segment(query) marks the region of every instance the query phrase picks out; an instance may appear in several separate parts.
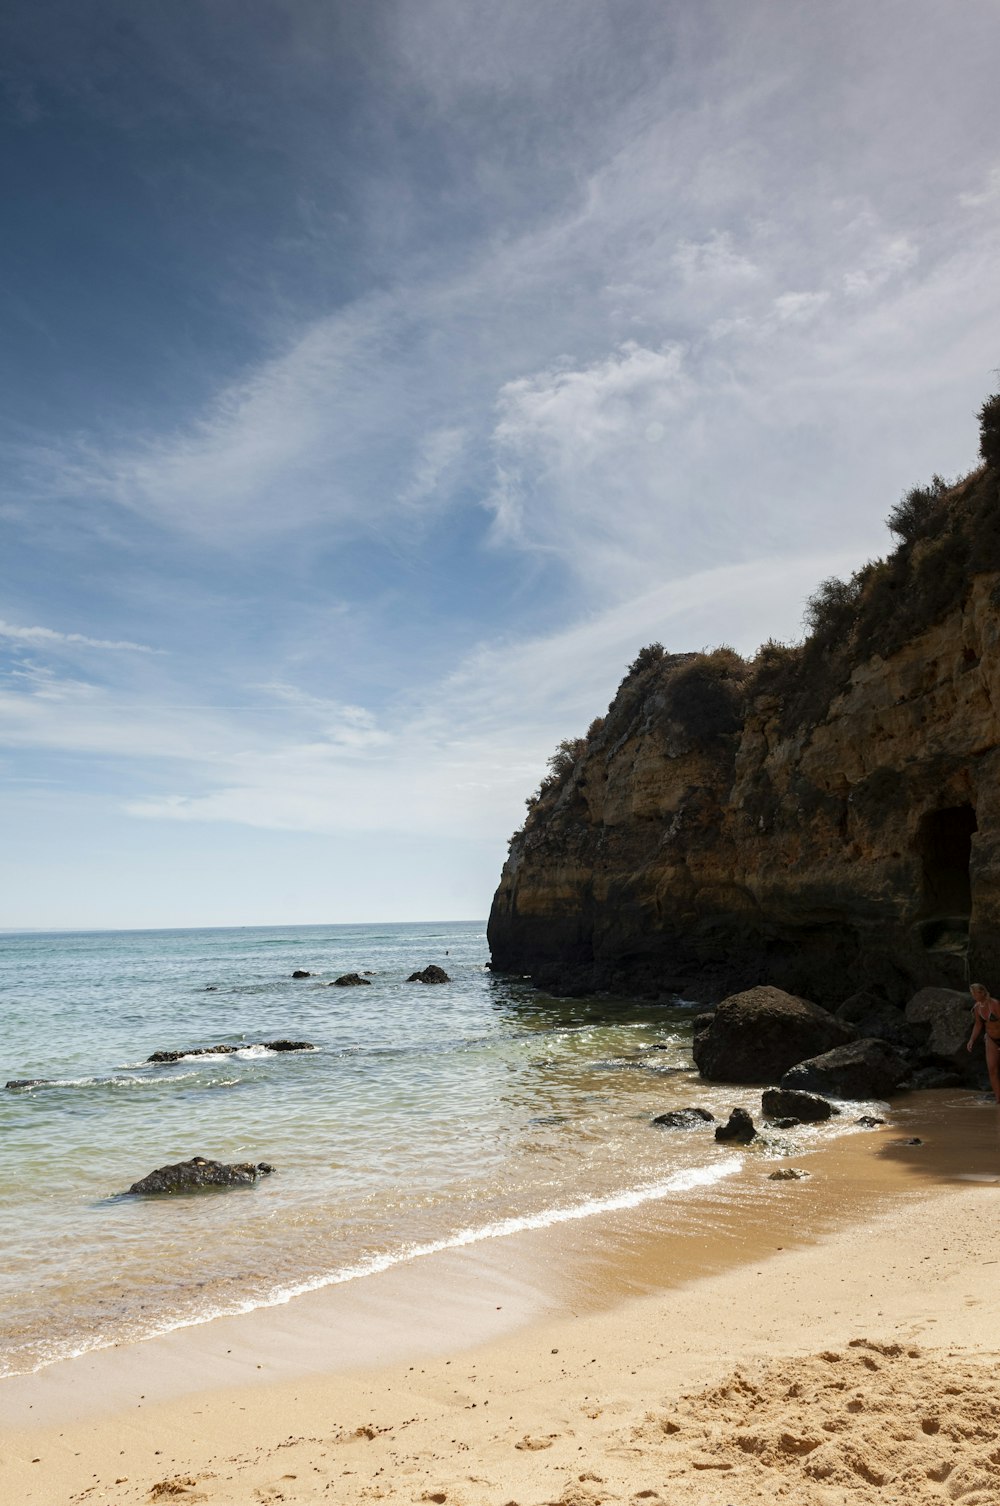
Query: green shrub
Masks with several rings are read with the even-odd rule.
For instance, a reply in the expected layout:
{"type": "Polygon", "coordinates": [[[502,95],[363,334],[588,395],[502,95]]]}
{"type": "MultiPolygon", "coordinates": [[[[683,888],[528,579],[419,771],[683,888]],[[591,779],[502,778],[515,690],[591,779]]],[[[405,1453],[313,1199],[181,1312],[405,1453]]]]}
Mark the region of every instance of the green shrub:
{"type": "Polygon", "coordinates": [[[679,724],[696,745],[704,747],[740,730],[743,722],[745,691],[750,666],[728,645],[715,650],[692,655],[671,674],[664,691],[664,709],[668,717],[679,724]]]}
{"type": "Polygon", "coordinates": [[[1000,466],[1000,393],[996,393],[986,399],[979,411],[978,416],[980,427],[980,441],[979,452],[984,462],[991,467],[1000,466]]]}
{"type": "Polygon", "coordinates": [[[928,487],[912,487],[894,507],[886,520],[888,529],[905,543],[911,543],[935,531],[935,524],[941,524],[944,512],[940,502],[952,485],[936,473],[928,487]]]}

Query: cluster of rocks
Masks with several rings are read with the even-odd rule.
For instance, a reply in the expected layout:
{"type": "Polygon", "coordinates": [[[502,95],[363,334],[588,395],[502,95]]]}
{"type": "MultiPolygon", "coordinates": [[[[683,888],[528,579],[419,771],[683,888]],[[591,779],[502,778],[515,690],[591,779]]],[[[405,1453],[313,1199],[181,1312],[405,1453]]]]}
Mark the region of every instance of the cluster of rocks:
{"type": "MultiPolygon", "coordinates": [[[[428,984],[441,984],[451,982],[450,976],[438,965],[430,964],[423,969],[413,973],[405,980],[409,983],[418,982],[428,984]]],[[[371,971],[366,969],[366,976],[356,972],[346,973],[336,978],[326,986],[349,987],[370,985],[371,971]]],[[[312,973],[297,969],[291,976],[296,979],[313,977],[312,973]]]]}
{"type": "Polygon", "coordinates": [[[986,1085],[985,1062],[965,1050],[971,1028],[971,1000],[967,994],[944,988],[922,988],[901,1010],[874,992],[852,994],[835,1012],[771,986],[758,986],[724,999],[714,1011],[695,1019],[694,1060],[702,1076],[709,1080],[742,1083],[778,1082],[782,1088],[829,1095],[838,1098],[882,1099],[901,1089],[986,1085]]]}
{"type": "MultiPolygon", "coordinates": [[[[822,1123],[842,1113],[838,1107],[819,1095],[791,1088],[766,1088],[761,1095],[761,1110],[767,1128],[783,1130],[803,1124],[822,1123]]],[[[743,1107],[733,1107],[726,1123],[720,1123],[712,1112],[702,1106],[688,1106],[655,1116],[651,1122],[657,1126],[675,1129],[691,1129],[709,1124],[715,1124],[714,1134],[716,1141],[749,1144],[758,1137],[759,1132],[750,1111],[743,1107]]],[[[885,1120],[865,1114],[855,1121],[859,1126],[872,1127],[884,1124],[885,1120]]]]}

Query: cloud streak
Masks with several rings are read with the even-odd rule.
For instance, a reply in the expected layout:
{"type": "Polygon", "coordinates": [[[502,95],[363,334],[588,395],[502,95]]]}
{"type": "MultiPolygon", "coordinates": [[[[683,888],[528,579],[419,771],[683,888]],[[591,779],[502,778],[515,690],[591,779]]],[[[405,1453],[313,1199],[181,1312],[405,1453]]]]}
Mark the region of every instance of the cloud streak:
{"type": "Polygon", "coordinates": [[[41,626],[18,626],[0,619],[0,638],[20,644],[46,647],[71,646],[145,654],[159,654],[166,651],[128,640],[112,640],[96,638],[76,632],[67,633],[41,626]]]}

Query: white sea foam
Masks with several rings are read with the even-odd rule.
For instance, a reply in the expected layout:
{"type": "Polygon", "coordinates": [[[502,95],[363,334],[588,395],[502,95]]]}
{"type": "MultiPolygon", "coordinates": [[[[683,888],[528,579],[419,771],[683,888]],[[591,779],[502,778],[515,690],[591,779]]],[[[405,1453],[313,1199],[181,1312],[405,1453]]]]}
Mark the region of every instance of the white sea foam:
{"type": "MultiPolygon", "coordinates": [[[[225,1304],[200,1313],[165,1321],[141,1337],[152,1337],[199,1325],[221,1317],[235,1316],[285,1304],[302,1295],[379,1274],[395,1267],[443,1252],[603,1214],[629,1210],[655,1200],[711,1187],[740,1171],[744,1158],[735,1154],[713,1164],[680,1170],[662,1180],[637,1186],[613,1194],[466,1228],[434,1241],[409,1245],[376,1255],[324,1275],[275,1288],[272,1292],[234,1304],[225,1304]]],[[[121,1342],[121,1337],[95,1337],[89,1341],[45,1358],[32,1367],[32,1374],[60,1360],[76,1358],[121,1342]]],[[[17,1372],[0,1367],[0,1376],[17,1372]]]]}

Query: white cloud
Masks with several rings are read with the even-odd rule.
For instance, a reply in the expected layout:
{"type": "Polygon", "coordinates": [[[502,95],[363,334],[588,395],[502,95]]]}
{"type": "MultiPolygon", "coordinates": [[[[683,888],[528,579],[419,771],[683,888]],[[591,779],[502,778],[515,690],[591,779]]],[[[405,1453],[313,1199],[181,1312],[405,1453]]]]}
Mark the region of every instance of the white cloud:
{"type": "Polygon", "coordinates": [[[961,207],[968,209],[984,209],[1000,206],[1000,165],[996,165],[989,170],[982,188],[975,192],[966,192],[958,195],[958,202],[961,207]]]}
{"type": "Polygon", "coordinates": [[[272,830],[408,834],[434,841],[487,839],[501,851],[558,740],[582,732],[604,710],[629,662],[643,644],[658,639],[674,650],[728,642],[749,653],[766,635],[796,636],[804,597],[819,578],[853,568],[857,558],[840,554],[725,566],[668,584],[546,637],[482,645],[443,680],[382,714],[319,697],[284,682],[256,686],[242,709],[191,705],[56,677],[51,671],[28,670],[0,690],[0,747],[90,756],[127,784],[134,769],[148,791],[124,801],[134,817],[188,823],[224,822],[272,830]]]}
{"type": "Polygon", "coordinates": [[[95,638],[75,632],[67,633],[40,626],[22,627],[0,620],[0,638],[31,645],[48,646],[69,645],[105,650],[134,652],[146,654],[155,654],[165,652],[143,644],[125,640],[108,640],[95,638]]]}

